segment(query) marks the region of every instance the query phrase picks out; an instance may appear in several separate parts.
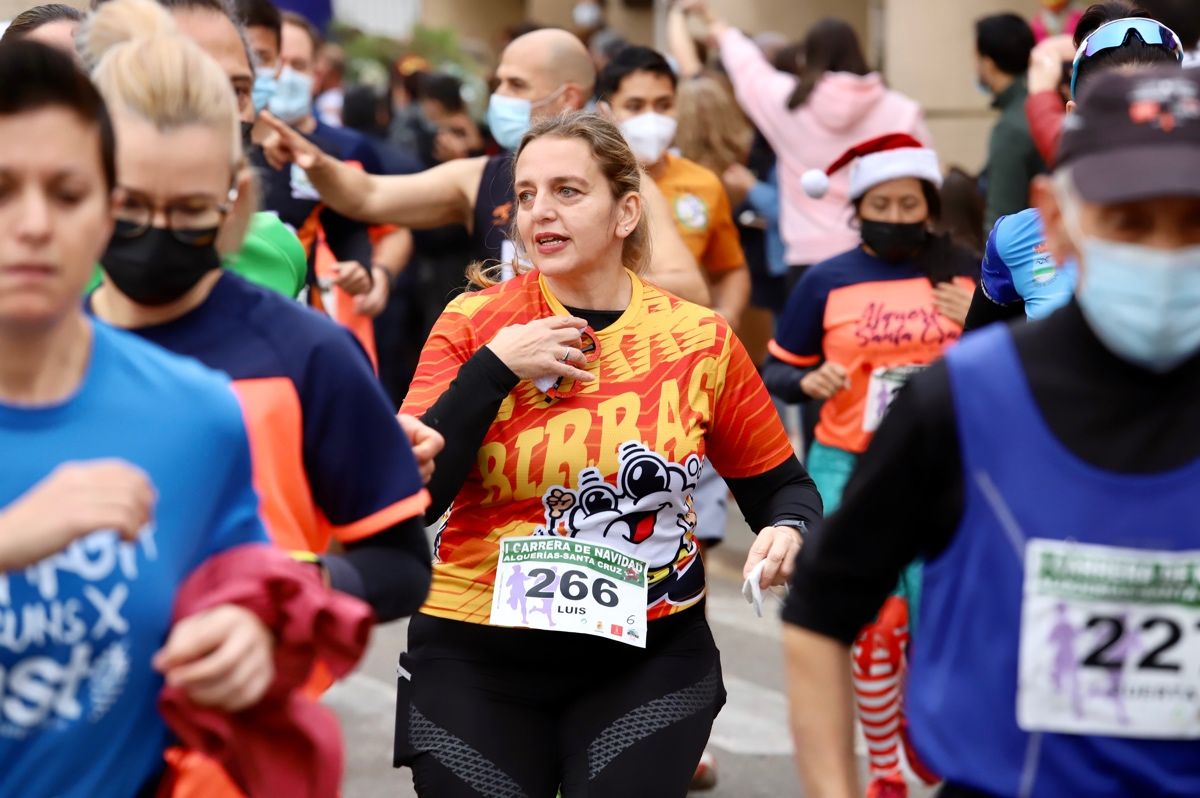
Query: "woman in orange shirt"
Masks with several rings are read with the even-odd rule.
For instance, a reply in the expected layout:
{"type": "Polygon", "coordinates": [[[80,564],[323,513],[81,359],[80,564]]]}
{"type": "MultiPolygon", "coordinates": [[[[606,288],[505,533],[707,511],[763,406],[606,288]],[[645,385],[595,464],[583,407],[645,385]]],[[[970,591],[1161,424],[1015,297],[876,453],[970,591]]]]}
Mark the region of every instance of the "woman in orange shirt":
{"type": "Polygon", "coordinates": [[[697,553],[692,495],[707,460],[726,478],[758,537],[744,568],[762,587],[780,583],[791,568],[805,525],[820,517],[820,497],[797,459],[753,363],[720,315],[655,289],[636,275],[648,257],[649,233],[642,211],[638,163],[615,126],[595,115],[579,114],[535,125],[514,158],[516,197],[515,242],[525,268],[516,278],[455,299],[436,323],[403,408],[448,437],[431,484],[432,518],[449,511],[436,542],[433,592],[410,626],[409,653],[403,656],[397,761],[412,766],[419,795],[449,796],[515,794],[684,795],[724,696],[718,654],[704,615],[705,569],[697,553]]]}

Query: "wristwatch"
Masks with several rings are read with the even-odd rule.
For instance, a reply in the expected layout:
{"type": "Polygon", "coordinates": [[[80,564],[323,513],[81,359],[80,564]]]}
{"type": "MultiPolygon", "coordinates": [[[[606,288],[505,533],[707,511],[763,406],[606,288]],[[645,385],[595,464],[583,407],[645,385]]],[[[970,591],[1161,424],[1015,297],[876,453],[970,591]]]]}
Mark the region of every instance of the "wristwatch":
{"type": "Polygon", "coordinates": [[[315,566],[323,584],[327,587],[331,585],[329,572],[324,563],[322,556],[311,551],[299,550],[292,550],[287,553],[295,561],[315,566]]]}
{"type": "Polygon", "coordinates": [[[805,521],[800,519],[787,518],[774,521],[771,525],[778,527],[786,527],[796,529],[800,534],[802,538],[807,536],[809,530],[805,521]]]}

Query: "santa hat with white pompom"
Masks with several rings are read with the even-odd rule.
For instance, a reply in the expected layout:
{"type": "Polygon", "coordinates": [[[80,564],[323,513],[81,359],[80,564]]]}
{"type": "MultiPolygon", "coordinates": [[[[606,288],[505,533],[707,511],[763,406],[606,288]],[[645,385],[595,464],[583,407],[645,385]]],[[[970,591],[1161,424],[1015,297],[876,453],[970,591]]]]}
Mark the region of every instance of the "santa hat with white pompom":
{"type": "Polygon", "coordinates": [[[909,134],[893,133],[860,143],[849,149],[825,170],[811,169],[802,175],[802,186],[806,194],[815,199],[823,198],[829,189],[829,177],[853,161],[850,176],[849,199],[853,201],[862,197],[867,191],[887,181],[909,177],[927,181],[940,188],[942,178],[937,154],[909,134]]]}

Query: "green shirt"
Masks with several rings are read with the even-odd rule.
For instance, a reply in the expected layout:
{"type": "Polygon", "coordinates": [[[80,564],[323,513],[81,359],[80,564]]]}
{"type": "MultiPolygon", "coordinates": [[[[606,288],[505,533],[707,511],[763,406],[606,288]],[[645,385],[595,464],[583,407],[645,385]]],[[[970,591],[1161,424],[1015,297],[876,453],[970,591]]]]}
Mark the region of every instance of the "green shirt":
{"type": "MultiPolygon", "coordinates": [[[[275,214],[260,211],[252,217],[243,246],[235,258],[227,260],[223,267],[252,282],[293,299],[297,297],[305,285],[307,270],[307,259],[302,245],[297,237],[275,214]]],[[[98,264],[84,293],[90,293],[103,281],[103,273],[98,264]]]]}
{"type": "Polygon", "coordinates": [[[1024,107],[1028,93],[1025,78],[1020,76],[1008,89],[994,97],[993,106],[1001,111],[1000,116],[990,134],[987,168],[987,190],[985,220],[985,235],[989,232],[999,217],[1015,213],[1029,207],[1029,184],[1035,176],[1045,172],[1046,168],[1032,140],[1024,107]]]}

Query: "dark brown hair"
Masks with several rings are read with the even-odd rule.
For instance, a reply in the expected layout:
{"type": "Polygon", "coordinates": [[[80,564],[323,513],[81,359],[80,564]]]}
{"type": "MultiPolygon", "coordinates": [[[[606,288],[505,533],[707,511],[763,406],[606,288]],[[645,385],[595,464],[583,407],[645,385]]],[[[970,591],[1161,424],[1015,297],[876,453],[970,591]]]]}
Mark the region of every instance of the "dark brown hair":
{"type": "Polygon", "coordinates": [[[945,177],[940,190],[942,211],[934,226],[935,232],[948,235],[952,241],[961,247],[981,257],[986,243],[984,235],[985,197],[979,190],[978,178],[957,167],[951,167],[945,177]]]}
{"type": "Polygon", "coordinates": [[[855,30],[844,19],[828,18],[817,22],[806,36],[803,44],[804,60],[799,81],[787,102],[787,109],[794,109],[806,103],[821,78],[828,72],[847,72],[862,76],[870,72],[855,30]]]}
{"type": "Polygon", "coordinates": [[[0,93],[0,117],[8,117],[49,108],[62,108],[73,113],[83,122],[95,126],[99,134],[100,150],[98,154],[107,189],[111,190],[116,183],[115,140],[112,122],[105,103],[99,91],[68,55],[39,42],[18,40],[4,43],[0,50],[0,85],[6,87],[0,93]]]}
{"type": "Polygon", "coordinates": [[[0,43],[10,42],[27,36],[45,25],[61,21],[81,22],[84,17],[82,12],[70,6],[60,3],[51,3],[33,7],[17,15],[11,22],[0,38],[0,43]]]}
{"type": "Polygon", "coordinates": [[[316,27],[308,18],[294,11],[286,10],[281,13],[281,17],[283,25],[291,24],[304,30],[312,42],[314,63],[318,51],[324,42],[324,38],[316,27]]]}

